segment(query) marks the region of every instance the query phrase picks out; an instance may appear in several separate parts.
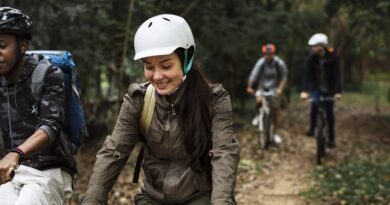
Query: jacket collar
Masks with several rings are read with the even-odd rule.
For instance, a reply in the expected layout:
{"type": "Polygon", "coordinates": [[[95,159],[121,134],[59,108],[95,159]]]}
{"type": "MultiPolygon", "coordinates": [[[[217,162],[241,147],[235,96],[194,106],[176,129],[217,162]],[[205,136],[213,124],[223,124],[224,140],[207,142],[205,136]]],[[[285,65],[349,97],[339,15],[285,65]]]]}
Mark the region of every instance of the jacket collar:
{"type": "Polygon", "coordinates": [[[156,91],[156,104],[160,107],[164,109],[172,109],[172,105],[175,110],[178,109],[184,95],[184,93],[186,89],[187,84],[185,80],[174,93],[170,94],[170,96],[169,96],[172,100],[173,103],[170,103],[167,98],[167,96],[163,96],[159,95],[156,91]]]}

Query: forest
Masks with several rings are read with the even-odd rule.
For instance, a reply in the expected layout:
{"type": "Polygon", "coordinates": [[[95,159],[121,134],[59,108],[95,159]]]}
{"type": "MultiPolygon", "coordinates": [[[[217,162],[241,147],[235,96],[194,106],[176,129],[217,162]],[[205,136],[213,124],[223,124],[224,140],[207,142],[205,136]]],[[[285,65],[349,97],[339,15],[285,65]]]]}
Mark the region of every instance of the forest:
{"type": "MultiPolygon", "coordinates": [[[[134,60],[134,35],[140,25],[147,19],[158,14],[168,13],[182,16],[189,22],[196,42],[196,60],[211,82],[220,83],[228,90],[233,104],[234,127],[242,148],[236,192],[237,204],[390,204],[390,140],[390,57],[390,0],[382,0],[198,0],[69,0],[65,1],[45,0],[1,0],[0,6],[10,6],[20,9],[31,17],[34,26],[33,39],[30,44],[30,50],[66,50],[72,52],[81,80],[82,98],[90,137],[85,141],[91,145],[82,149],[77,159],[85,165],[80,168],[80,173],[84,175],[76,187],[76,193],[81,195],[85,192],[95,155],[104,139],[112,130],[128,86],[132,83],[145,82],[142,63],[134,60]],[[340,60],[341,78],[343,98],[336,108],[338,146],[325,166],[316,166],[314,162],[314,140],[304,137],[308,116],[309,103],[298,101],[305,59],[309,54],[308,40],[315,33],[325,33],[340,60]],[[262,56],[261,45],[274,42],[278,54],[286,63],[288,70],[288,79],[283,98],[284,106],[281,122],[283,145],[267,151],[260,150],[255,136],[257,131],[250,123],[254,109],[254,98],[245,92],[250,72],[257,60],[262,56]],[[353,179],[362,179],[361,183],[368,186],[362,187],[353,179]],[[369,171],[374,177],[367,177],[369,171]]],[[[110,204],[132,204],[130,199],[138,189],[138,185],[131,185],[127,179],[131,174],[129,170],[120,177],[110,196],[110,204]]]]}

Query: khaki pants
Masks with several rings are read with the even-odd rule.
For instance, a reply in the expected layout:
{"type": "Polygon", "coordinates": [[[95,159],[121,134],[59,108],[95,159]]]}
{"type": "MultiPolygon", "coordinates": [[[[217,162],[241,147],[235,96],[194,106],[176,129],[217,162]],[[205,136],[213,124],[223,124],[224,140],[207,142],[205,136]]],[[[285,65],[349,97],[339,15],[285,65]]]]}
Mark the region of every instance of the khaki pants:
{"type": "MultiPolygon", "coordinates": [[[[145,193],[140,193],[135,195],[134,200],[136,205],[167,205],[169,204],[164,204],[156,201],[147,194],[145,193]]],[[[211,200],[211,193],[206,193],[201,195],[189,200],[189,201],[182,203],[179,204],[183,205],[209,205],[211,200]]]]}
{"type": "MultiPolygon", "coordinates": [[[[270,98],[269,105],[271,109],[279,110],[281,107],[281,97],[279,96],[274,96],[270,98]]],[[[262,105],[263,96],[256,96],[256,104],[258,105],[262,105]]]]}
{"type": "Polygon", "coordinates": [[[67,199],[69,199],[72,195],[72,178],[68,173],[58,168],[50,169],[42,171],[27,166],[21,165],[15,170],[15,176],[12,181],[5,183],[0,186],[0,204],[3,205],[63,205],[67,199]]]}

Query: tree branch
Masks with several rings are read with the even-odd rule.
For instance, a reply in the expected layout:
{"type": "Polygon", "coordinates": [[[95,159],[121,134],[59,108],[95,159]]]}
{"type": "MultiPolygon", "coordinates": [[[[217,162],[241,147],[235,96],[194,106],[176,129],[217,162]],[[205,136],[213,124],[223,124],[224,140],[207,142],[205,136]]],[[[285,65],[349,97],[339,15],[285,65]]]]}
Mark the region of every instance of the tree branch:
{"type": "Polygon", "coordinates": [[[199,0],[194,0],[196,1],[192,1],[185,9],[185,10],[179,15],[183,17],[187,16],[187,14],[201,1],[199,0]]]}

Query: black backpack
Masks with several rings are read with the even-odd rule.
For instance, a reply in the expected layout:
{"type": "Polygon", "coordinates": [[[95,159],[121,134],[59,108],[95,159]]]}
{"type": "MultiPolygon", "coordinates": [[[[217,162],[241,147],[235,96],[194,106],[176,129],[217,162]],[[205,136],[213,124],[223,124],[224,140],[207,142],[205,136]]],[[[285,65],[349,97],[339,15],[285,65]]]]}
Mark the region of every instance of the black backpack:
{"type": "MultiPolygon", "coordinates": [[[[273,62],[272,62],[275,66],[278,80],[280,80],[282,76],[281,75],[280,67],[279,62],[274,59],[273,58],[273,62]]],[[[260,77],[261,76],[263,71],[264,71],[264,68],[266,63],[265,61],[261,66],[260,71],[261,69],[261,73],[259,73],[259,79],[260,77]]]]}

